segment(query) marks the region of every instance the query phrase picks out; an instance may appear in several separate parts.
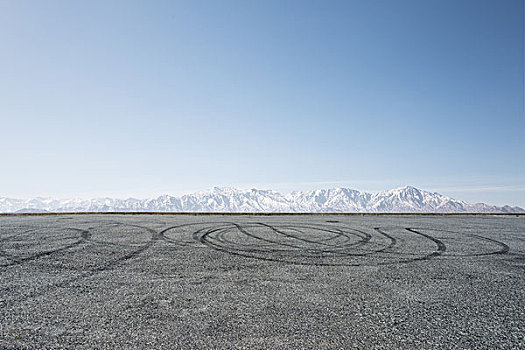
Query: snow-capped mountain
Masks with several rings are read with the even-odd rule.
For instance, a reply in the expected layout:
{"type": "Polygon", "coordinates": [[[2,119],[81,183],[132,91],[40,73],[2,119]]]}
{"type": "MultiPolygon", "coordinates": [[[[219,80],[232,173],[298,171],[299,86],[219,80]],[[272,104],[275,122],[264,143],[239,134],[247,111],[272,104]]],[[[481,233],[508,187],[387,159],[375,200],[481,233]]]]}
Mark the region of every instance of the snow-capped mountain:
{"type": "Polygon", "coordinates": [[[39,197],[25,200],[0,197],[0,212],[102,212],[125,211],[164,212],[233,212],[316,213],[473,213],[525,213],[523,208],[506,206],[502,207],[492,206],[483,203],[471,204],[442,195],[407,186],[377,193],[361,192],[353,189],[339,188],[300,192],[293,192],[285,195],[271,190],[241,190],[233,188],[219,188],[176,197],[165,195],[155,198],[142,200],[131,198],[125,199],[102,198],[87,200],[76,199],[68,200],[59,200],[39,197]]]}

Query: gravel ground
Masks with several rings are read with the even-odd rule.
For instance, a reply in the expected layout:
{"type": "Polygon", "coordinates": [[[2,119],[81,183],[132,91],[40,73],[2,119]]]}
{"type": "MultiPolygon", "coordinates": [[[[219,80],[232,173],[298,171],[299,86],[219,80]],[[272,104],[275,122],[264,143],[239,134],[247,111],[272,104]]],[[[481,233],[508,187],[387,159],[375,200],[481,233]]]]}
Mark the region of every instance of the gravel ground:
{"type": "Polygon", "coordinates": [[[59,215],[50,216],[0,217],[0,349],[386,349],[525,349],[525,216],[281,216],[59,215]]]}

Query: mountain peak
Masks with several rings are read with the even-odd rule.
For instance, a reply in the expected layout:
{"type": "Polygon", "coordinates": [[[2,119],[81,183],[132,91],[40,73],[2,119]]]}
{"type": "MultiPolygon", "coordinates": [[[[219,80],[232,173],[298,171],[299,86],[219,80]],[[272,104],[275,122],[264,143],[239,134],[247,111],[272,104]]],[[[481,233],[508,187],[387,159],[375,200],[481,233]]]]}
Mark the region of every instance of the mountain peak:
{"type": "Polygon", "coordinates": [[[291,212],[314,213],[342,213],[349,212],[372,213],[508,213],[525,213],[522,208],[506,206],[502,207],[492,206],[483,203],[471,204],[436,193],[428,192],[412,186],[406,186],[376,193],[362,192],[354,189],[342,188],[321,189],[310,191],[295,191],[285,195],[271,190],[248,189],[242,190],[230,187],[218,187],[178,197],[166,195],[144,200],[130,198],[126,199],[103,198],[88,200],[58,200],[38,198],[24,200],[5,198],[0,198],[0,212],[15,212],[19,210],[43,210],[51,212],[114,211],[155,211],[178,212],[291,212]]]}
{"type": "Polygon", "coordinates": [[[407,185],[406,186],[398,187],[390,190],[384,191],[387,192],[406,192],[404,193],[411,192],[423,192],[423,190],[421,190],[413,186],[407,185]]]}

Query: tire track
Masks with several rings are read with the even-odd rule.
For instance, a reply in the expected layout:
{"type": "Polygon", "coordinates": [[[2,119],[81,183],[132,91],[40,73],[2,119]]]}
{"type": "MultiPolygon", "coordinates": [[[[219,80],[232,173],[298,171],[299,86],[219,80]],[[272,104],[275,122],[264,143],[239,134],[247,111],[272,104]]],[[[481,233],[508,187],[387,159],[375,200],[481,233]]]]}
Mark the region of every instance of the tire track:
{"type": "MultiPolygon", "coordinates": [[[[72,263],[72,270],[77,271],[76,275],[51,284],[37,286],[36,290],[21,295],[15,287],[1,289],[2,294],[15,296],[7,303],[19,302],[44,295],[57,289],[116,268],[141,255],[160,241],[177,250],[191,248],[206,248],[249,259],[296,265],[353,267],[360,266],[379,266],[412,263],[438,258],[475,257],[509,254],[510,248],[506,243],[477,234],[461,234],[456,232],[429,228],[399,227],[360,229],[345,224],[329,225],[321,223],[294,224],[286,223],[245,222],[241,223],[218,221],[193,223],[171,226],[158,230],[136,224],[128,224],[121,222],[109,222],[85,229],[63,227],[56,232],[70,230],[79,234],[77,240],[73,242],[25,257],[11,255],[4,251],[0,251],[0,256],[13,260],[0,266],[4,268],[36,261],[39,266],[39,258],[52,257],[42,262],[60,263],[54,256],[81,246],[85,253],[98,252],[95,247],[107,247],[108,251],[100,250],[103,254],[120,254],[115,258],[101,263],[95,262],[95,266],[85,270],[72,263]],[[479,249],[470,254],[457,254],[449,250],[447,239],[451,239],[450,247],[454,248],[456,244],[462,250],[468,242],[465,237],[484,242],[481,246],[467,246],[467,249],[479,249]],[[437,232],[455,234],[451,238],[442,238],[437,232]],[[98,237],[92,236],[95,231],[98,237]],[[135,233],[132,228],[138,229],[135,233]]],[[[24,236],[44,229],[32,228],[1,239],[0,245],[19,240],[24,243],[24,236]]],[[[52,244],[61,234],[57,233],[41,241],[52,244]]],[[[58,268],[67,269],[70,264],[64,264],[58,268]]],[[[67,239],[77,237],[68,235],[60,239],[67,239]]],[[[6,303],[2,303],[0,307],[5,307],[6,303]]],[[[80,250],[74,253],[83,254],[80,250]]]]}
{"type": "MultiPolygon", "coordinates": [[[[27,257],[14,256],[5,252],[6,251],[1,251],[2,255],[13,261],[10,263],[4,264],[0,264],[0,267],[7,267],[17,265],[28,262],[33,261],[37,259],[55,254],[72,248],[79,245],[85,241],[89,235],[88,231],[80,229],[72,228],[66,228],[63,230],[69,230],[76,231],[81,233],[80,239],[72,243],[53,250],[44,251],[27,257]]],[[[38,231],[37,229],[33,231],[38,231]]]]}
{"type": "MultiPolygon", "coordinates": [[[[283,254],[292,252],[296,252],[296,254],[300,254],[310,256],[313,254],[320,255],[318,254],[329,253],[335,255],[341,255],[341,253],[333,250],[322,249],[309,249],[299,245],[295,245],[265,238],[256,235],[249,232],[243,227],[235,223],[230,223],[234,226],[242,233],[247,236],[267,243],[265,246],[272,247],[276,247],[273,249],[260,249],[264,245],[259,244],[255,245],[240,245],[236,242],[234,243],[238,250],[241,250],[247,252],[257,252],[266,253],[283,254]],[[253,247],[251,248],[241,248],[240,246],[253,247]],[[283,246],[293,249],[282,249],[283,246]],[[308,255],[303,253],[311,253],[308,255]]],[[[211,240],[214,240],[220,243],[220,234],[218,229],[212,229],[204,234],[200,239],[205,244],[211,240]],[[217,233],[213,237],[209,236],[213,233],[217,233]]],[[[249,227],[254,227],[260,223],[250,224],[249,227]]],[[[213,244],[213,246],[217,246],[217,244],[213,244]]]]}
{"type": "Polygon", "coordinates": [[[446,250],[445,244],[440,240],[432,236],[414,229],[406,228],[404,230],[431,242],[435,243],[436,249],[426,253],[422,251],[417,253],[397,252],[390,252],[398,243],[397,239],[380,228],[374,228],[375,232],[390,242],[378,249],[366,249],[371,244],[382,244],[378,242],[371,243],[372,234],[352,228],[336,231],[331,226],[328,230],[315,225],[299,225],[295,226],[285,225],[278,227],[265,223],[258,222],[244,224],[230,223],[230,227],[209,227],[208,230],[200,229],[192,235],[202,243],[214,249],[231,254],[256,259],[302,265],[337,266],[383,265],[428,260],[442,255],[446,250]],[[329,232],[336,235],[321,241],[303,237],[300,234],[305,232],[301,229],[312,230],[311,236],[317,231],[329,232]],[[271,239],[262,233],[255,234],[251,229],[259,226],[269,228],[277,237],[271,239]],[[245,236],[255,242],[251,244],[234,240],[236,231],[239,235],[238,240],[245,236]],[[325,240],[333,240],[342,237],[346,238],[345,243],[333,244],[326,243],[325,240]],[[361,238],[361,240],[348,242],[351,236],[361,238]],[[358,258],[368,258],[380,261],[370,262],[358,258]],[[396,258],[388,257],[390,253],[400,256],[396,258]],[[299,232],[299,234],[292,234],[283,230],[299,232]],[[382,253],[387,253],[387,257],[377,256],[382,253]],[[302,244],[292,244],[293,240],[302,244]],[[233,238],[226,237],[233,234],[233,238]],[[349,229],[356,232],[348,232],[349,229]],[[284,239],[279,239],[280,235],[284,239]]]}
{"type": "MultiPolygon", "coordinates": [[[[116,259],[91,269],[76,276],[54,283],[43,286],[34,291],[9,300],[9,302],[0,303],[0,308],[6,307],[8,303],[18,303],[30,299],[45,295],[59,288],[65,287],[70,284],[94,276],[98,274],[112,269],[140,255],[153,246],[160,238],[160,234],[157,232],[147,227],[135,225],[119,224],[125,226],[131,226],[143,229],[151,233],[151,239],[139,248],[132,251],[116,259]]],[[[84,234],[89,235],[89,229],[87,230],[81,230],[87,232],[84,234]]],[[[6,290],[2,288],[2,292],[6,292],[6,290]]],[[[85,240],[87,244],[89,241],[85,240]]]]}

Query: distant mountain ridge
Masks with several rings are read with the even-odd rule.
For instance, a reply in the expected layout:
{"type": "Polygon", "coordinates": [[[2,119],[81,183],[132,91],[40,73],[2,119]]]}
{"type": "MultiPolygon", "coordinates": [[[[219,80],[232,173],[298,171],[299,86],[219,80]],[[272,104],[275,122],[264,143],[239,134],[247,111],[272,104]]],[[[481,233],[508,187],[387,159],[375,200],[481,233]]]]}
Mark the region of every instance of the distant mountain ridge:
{"type": "Polygon", "coordinates": [[[271,190],[241,190],[233,188],[215,188],[177,197],[166,195],[144,200],[131,198],[125,199],[103,198],[84,200],[80,199],[62,200],[39,197],[25,200],[0,197],[0,212],[6,213],[21,212],[124,212],[128,211],[161,212],[234,212],[305,213],[525,213],[523,208],[506,206],[501,207],[488,205],[483,203],[472,204],[439,194],[426,191],[410,186],[375,193],[363,192],[346,188],[321,189],[312,191],[293,192],[285,195],[271,190]]]}

